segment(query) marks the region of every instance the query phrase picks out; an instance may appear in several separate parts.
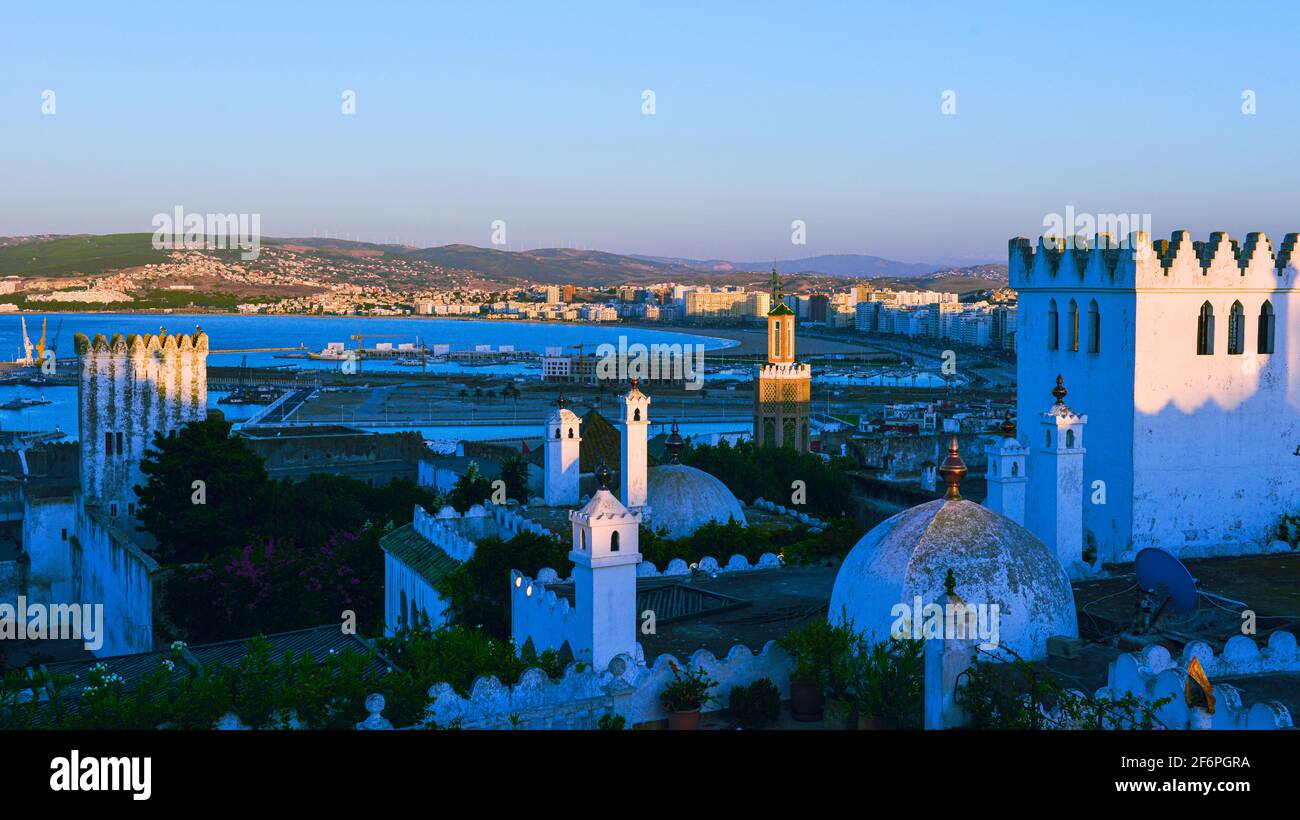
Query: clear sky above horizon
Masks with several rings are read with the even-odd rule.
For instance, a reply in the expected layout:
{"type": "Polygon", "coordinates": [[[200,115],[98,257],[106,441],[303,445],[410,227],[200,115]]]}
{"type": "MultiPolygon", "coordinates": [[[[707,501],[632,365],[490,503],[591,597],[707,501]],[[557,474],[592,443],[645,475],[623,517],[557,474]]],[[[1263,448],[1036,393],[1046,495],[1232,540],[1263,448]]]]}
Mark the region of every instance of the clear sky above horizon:
{"type": "Polygon", "coordinates": [[[1300,113],[1300,77],[1293,59],[1300,12],[1293,4],[1095,3],[1078,8],[1043,4],[685,3],[314,3],[128,4],[16,2],[5,5],[0,33],[0,234],[151,231],[153,214],[173,211],[258,213],[264,234],[489,246],[493,220],[504,220],[510,249],[565,245],[628,253],[753,261],[863,252],[906,261],[1003,261],[1009,236],[1039,234],[1050,213],[1147,213],[1155,233],[1266,230],[1275,240],[1300,226],[1295,201],[1300,113]],[[791,244],[793,220],[806,223],[807,245],[791,244]],[[356,115],[340,113],[344,90],[356,92],[356,115]],[[944,91],[955,91],[956,114],[942,113],[944,91]],[[41,113],[45,90],[54,91],[55,114],[41,113]],[[655,114],[642,114],[645,90],[655,92],[655,114]],[[1256,114],[1242,114],[1245,91],[1254,92],[1256,114]]]}

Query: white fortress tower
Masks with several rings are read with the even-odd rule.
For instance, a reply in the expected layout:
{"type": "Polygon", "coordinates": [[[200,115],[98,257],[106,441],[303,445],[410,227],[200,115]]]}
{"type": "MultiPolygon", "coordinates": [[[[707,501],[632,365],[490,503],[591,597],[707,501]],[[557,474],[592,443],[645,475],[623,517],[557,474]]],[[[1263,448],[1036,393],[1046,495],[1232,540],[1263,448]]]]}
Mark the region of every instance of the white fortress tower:
{"type": "Polygon", "coordinates": [[[999,444],[989,450],[986,477],[988,490],[985,506],[1023,526],[1025,522],[1027,477],[1026,472],[1026,458],[1029,451],[1016,440],[1016,428],[1009,411],[1001,429],[999,444]]]}
{"type": "Polygon", "coordinates": [[[581,420],[577,415],[564,406],[565,400],[561,394],[556,403],[558,408],[547,421],[544,455],[544,503],[548,506],[576,505],[580,499],[579,488],[580,466],[579,458],[581,438],[579,431],[581,420]]]}
{"type": "Polygon", "coordinates": [[[1041,429],[1038,440],[1032,447],[1030,469],[1032,476],[1025,526],[1054,552],[1066,571],[1072,573],[1077,563],[1082,562],[1083,530],[1083,488],[1084,466],[1083,428],[1087,422],[1087,416],[1076,415],[1063,401],[1067,392],[1059,374],[1052,394],[1056,401],[1047,411],[1039,415],[1041,429]]]}
{"type": "Polygon", "coordinates": [[[607,489],[609,469],[602,463],[595,472],[600,487],[583,509],[569,512],[573,533],[573,548],[569,555],[574,564],[573,570],[575,607],[571,645],[575,659],[590,663],[602,671],[617,654],[624,653],[635,656],[637,628],[636,595],[636,568],[641,559],[639,551],[639,526],[642,516],[629,510],[607,489]]]}
{"type": "Polygon", "coordinates": [[[84,334],[75,334],[75,348],[80,364],[78,388],[79,410],[81,493],[86,500],[98,502],[111,518],[136,516],[135,486],[144,482],[139,463],[157,433],[168,435],[186,423],[207,417],[207,374],[208,336],[199,329],[194,334],[114,335],[111,340],[97,334],[92,341],[84,334]]]}
{"type": "MultiPolygon", "coordinates": [[[[1075,399],[1094,416],[1083,466],[1083,528],[1095,537],[1101,558],[1111,561],[1148,546],[1159,546],[1178,554],[1251,551],[1268,542],[1282,513],[1293,513],[1300,494],[1300,293],[1297,289],[1297,234],[1288,234],[1277,250],[1263,233],[1251,233],[1241,243],[1218,231],[1200,243],[1180,230],[1167,241],[1154,242],[1140,231],[1119,242],[1110,236],[1028,239],[1009,240],[1009,285],[1020,293],[1017,322],[1018,406],[1021,421],[1037,416],[1043,386],[1061,373],[1075,399]],[[1103,481],[1104,503],[1094,503],[1096,481],[1103,481]]],[[[1031,463],[1031,485],[1041,479],[1031,463]]]]}
{"type": "Polygon", "coordinates": [[[633,379],[631,390],[620,398],[623,408],[621,447],[621,501],[629,510],[645,513],[647,502],[648,468],[647,461],[648,427],[649,421],[648,410],[651,399],[638,389],[637,380],[633,379]]]}

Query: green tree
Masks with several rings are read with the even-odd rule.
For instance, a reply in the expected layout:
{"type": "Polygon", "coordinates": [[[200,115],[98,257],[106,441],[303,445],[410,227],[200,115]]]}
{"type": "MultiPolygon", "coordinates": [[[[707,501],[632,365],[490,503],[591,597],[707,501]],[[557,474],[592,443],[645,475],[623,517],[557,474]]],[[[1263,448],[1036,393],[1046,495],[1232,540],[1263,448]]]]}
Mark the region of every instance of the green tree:
{"type": "Polygon", "coordinates": [[[136,487],[140,520],[157,541],[157,557],[164,561],[197,562],[231,546],[256,541],[265,531],[265,503],[272,486],[261,460],[241,439],[230,437],[231,423],[215,415],[202,421],[188,423],[171,436],[156,435],[140,466],[146,482],[136,487]]]}
{"type": "Polygon", "coordinates": [[[480,504],[491,496],[491,482],[487,477],[480,473],[477,463],[471,462],[465,474],[457,480],[449,494],[450,505],[458,512],[463,513],[476,504],[480,504]]]}
{"type": "Polygon", "coordinates": [[[529,466],[520,455],[514,454],[501,461],[499,478],[504,482],[507,497],[523,503],[527,502],[529,498],[528,483],[529,466]]]}
{"type": "Polygon", "coordinates": [[[437,585],[437,591],[449,604],[449,614],[453,623],[469,628],[481,629],[489,635],[503,639],[510,637],[509,575],[512,568],[534,577],[544,566],[559,570],[568,565],[568,546],[552,536],[521,532],[506,542],[496,537],[479,540],[472,558],[441,578],[437,585]]]}

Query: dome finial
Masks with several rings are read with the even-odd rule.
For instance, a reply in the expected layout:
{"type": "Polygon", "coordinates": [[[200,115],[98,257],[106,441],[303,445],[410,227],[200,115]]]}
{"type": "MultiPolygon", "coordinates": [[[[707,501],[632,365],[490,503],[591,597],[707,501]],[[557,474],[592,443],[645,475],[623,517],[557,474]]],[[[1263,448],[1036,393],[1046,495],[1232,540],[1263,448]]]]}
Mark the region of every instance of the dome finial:
{"type": "Polygon", "coordinates": [[[1057,375],[1055,388],[1052,391],[1052,395],[1056,398],[1055,404],[1060,405],[1064,404],[1064,399],[1067,394],[1067,391],[1063,384],[1063,377],[1059,374],[1057,375]]]}
{"type": "Polygon", "coordinates": [[[679,433],[677,421],[674,419],[671,426],[671,432],[665,442],[666,449],[670,455],[672,464],[680,464],[680,456],[684,448],[684,441],[679,433]]]}
{"type": "Polygon", "coordinates": [[[967,473],[967,468],[959,453],[957,435],[951,437],[947,455],[939,467],[938,472],[943,478],[947,486],[944,498],[948,500],[958,500],[962,498],[959,491],[960,483],[967,473]]]}
{"type": "Polygon", "coordinates": [[[557,399],[554,403],[558,408],[562,409],[565,407],[566,401],[562,389],[558,394],[557,399]]]}
{"type": "Polygon", "coordinates": [[[1016,434],[1016,425],[1011,415],[1011,410],[1008,408],[1005,414],[1003,422],[999,430],[1005,438],[1015,438],[1016,434]]]}
{"type": "Polygon", "coordinates": [[[594,474],[599,486],[599,490],[608,490],[608,484],[611,477],[611,471],[605,462],[601,462],[597,467],[594,474]]]}

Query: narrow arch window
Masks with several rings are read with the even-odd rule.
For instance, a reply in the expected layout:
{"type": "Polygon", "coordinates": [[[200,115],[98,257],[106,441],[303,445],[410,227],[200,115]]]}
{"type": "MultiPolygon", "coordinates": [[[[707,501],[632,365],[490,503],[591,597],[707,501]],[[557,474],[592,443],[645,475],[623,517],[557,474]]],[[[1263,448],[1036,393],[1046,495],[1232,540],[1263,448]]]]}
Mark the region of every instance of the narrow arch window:
{"type": "Polygon", "coordinates": [[[1066,430],[1066,448],[1070,449],[1074,448],[1075,444],[1075,434],[1073,430],[1066,430]]]}
{"type": "Polygon", "coordinates": [[[1213,308],[1207,300],[1201,307],[1198,320],[1197,341],[1197,355],[1213,355],[1214,323],[1213,308]]]}
{"type": "Polygon", "coordinates": [[[559,428],[557,428],[555,432],[555,438],[560,440],[561,436],[561,432],[559,428]]]}
{"type": "Polygon", "coordinates": [[[1238,355],[1244,353],[1244,326],[1245,322],[1244,309],[1240,301],[1235,301],[1230,309],[1228,335],[1228,347],[1227,351],[1229,355],[1238,355]]]}
{"type": "Polygon", "coordinates": [[[1095,299],[1090,302],[1088,314],[1088,325],[1089,341],[1088,352],[1093,353],[1100,353],[1101,323],[1099,307],[1095,299]]]}
{"type": "Polygon", "coordinates": [[[781,323],[780,319],[774,322],[774,356],[779,358],[782,354],[782,346],[781,323]]]}
{"type": "Polygon", "coordinates": [[[1051,431],[1047,430],[1045,433],[1045,446],[1049,448],[1052,446],[1052,440],[1051,431]]]}
{"type": "Polygon", "coordinates": [[[1071,352],[1078,352],[1079,348],[1079,313],[1077,303],[1072,299],[1069,304],[1068,325],[1067,329],[1068,337],[1068,350],[1071,352]]]}
{"type": "Polygon", "coordinates": [[[634,409],[633,420],[636,421],[640,421],[641,417],[640,408],[634,409]]]}
{"type": "Polygon", "coordinates": [[[406,593],[403,589],[400,593],[400,606],[398,616],[400,626],[405,627],[408,621],[408,614],[407,610],[408,606],[406,593]]]}
{"type": "Polygon", "coordinates": [[[1051,299],[1049,303],[1048,318],[1048,350],[1057,350],[1059,343],[1059,316],[1057,306],[1055,299],[1051,299]]]}
{"type": "Polygon", "coordinates": [[[1266,300],[1261,307],[1258,324],[1257,352],[1261,354],[1274,354],[1275,317],[1272,303],[1266,300]]]}
{"type": "Polygon", "coordinates": [[[585,551],[586,545],[585,531],[580,530],[579,535],[579,541],[580,551],[585,551]]]}
{"type": "Polygon", "coordinates": [[[568,438],[572,439],[573,437],[574,439],[574,428],[569,428],[568,431],[568,438]]]}
{"type": "Polygon", "coordinates": [[[1011,474],[1014,478],[1019,475],[1018,462],[1013,461],[1011,465],[1011,474]]]}
{"type": "Polygon", "coordinates": [[[620,549],[620,537],[619,532],[615,531],[611,533],[610,544],[610,548],[611,552],[618,552],[620,549]]]}

